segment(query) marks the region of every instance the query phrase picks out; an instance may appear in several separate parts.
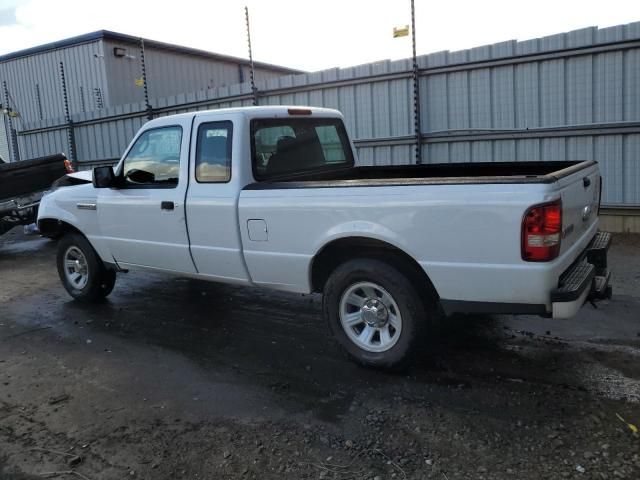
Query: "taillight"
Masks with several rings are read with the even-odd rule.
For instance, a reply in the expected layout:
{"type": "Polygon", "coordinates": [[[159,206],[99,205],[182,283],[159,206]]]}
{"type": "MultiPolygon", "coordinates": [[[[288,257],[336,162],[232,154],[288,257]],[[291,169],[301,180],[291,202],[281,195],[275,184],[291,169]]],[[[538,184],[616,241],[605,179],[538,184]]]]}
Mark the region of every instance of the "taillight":
{"type": "Polygon", "coordinates": [[[562,221],[562,204],[560,199],[553,202],[534,206],[528,209],[523,218],[522,225],[522,260],[529,261],[539,262],[552,260],[559,255],[561,243],[562,221]]]}
{"type": "Polygon", "coordinates": [[[64,163],[65,169],[67,173],[74,173],[74,169],[72,164],[70,160],[66,159],[65,158],[64,163]]]}

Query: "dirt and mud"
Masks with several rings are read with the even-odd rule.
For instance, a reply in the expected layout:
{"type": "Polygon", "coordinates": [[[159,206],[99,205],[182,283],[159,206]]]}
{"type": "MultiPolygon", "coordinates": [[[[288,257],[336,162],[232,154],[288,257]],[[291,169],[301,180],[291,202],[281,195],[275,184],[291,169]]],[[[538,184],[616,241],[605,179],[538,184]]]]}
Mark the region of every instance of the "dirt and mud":
{"type": "Polygon", "coordinates": [[[640,439],[632,428],[640,425],[640,241],[634,236],[616,236],[609,261],[614,273],[614,298],[595,309],[587,304],[572,321],[506,316],[463,316],[447,319],[412,367],[402,375],[362,369],[341,356],[321,318],[320,298],[229,286],[139,272],[120,275],[114,292],[104,304],[89,306],[71,301],[60,284],[55,268],[55,242],[13,231],[0,239],[0,479],[20,480],[41,478],[120,479],[330,478],[345,479],[473,479],[640,478],[640,439]]]}

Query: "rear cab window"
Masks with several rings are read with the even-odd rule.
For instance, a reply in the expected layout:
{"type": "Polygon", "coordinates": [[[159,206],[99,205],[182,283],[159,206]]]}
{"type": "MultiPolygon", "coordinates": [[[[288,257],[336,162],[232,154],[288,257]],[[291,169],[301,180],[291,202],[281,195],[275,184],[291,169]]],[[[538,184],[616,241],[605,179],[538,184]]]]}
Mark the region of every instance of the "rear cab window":
{"type": "Polygon", "coordinates": [[[354,160],[350,144],[342,121],[337,118],[287,118],[283,119],[254,119],[251,123],[251,137],[254,175],[257,180],[265,180],[292,175],[324,171],[353,166],[354,160]]]}

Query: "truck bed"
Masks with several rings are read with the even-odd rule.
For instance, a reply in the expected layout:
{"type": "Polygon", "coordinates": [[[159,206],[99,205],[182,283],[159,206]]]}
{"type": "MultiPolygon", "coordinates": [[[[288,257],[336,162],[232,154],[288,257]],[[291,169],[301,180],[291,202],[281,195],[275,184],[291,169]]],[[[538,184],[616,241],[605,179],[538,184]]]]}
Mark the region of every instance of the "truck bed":
{"type": "Polygon", "coordinates": [[[66,158],[62,153],[50,156],[29,160],[5,164],[0,164],[0,202],[6,201],[16,197],[27,195],[48,189],[54,181],[66,174],[64,162],[66,158]]]}
{"type": "Polygon", "coordinates": [[[326,171],[284,176],[248,185],[245,189],[292,188],[313,188],[357,186],[409,185],[432,184],[543,183],[551,183],[597,163],[593,161],[533,161],[531,162],[497,162],[451,163],[393,166],[368,166],[344,168],[326,171]]]}

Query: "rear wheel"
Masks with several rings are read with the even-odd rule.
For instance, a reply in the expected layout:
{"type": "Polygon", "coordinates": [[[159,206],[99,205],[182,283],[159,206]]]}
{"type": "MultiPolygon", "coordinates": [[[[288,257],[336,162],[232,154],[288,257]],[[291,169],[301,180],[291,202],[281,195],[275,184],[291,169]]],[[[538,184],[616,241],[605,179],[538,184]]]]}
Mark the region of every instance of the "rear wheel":
{"type": "Polygon", "coordinates": [[[397,268],[380,260],[370,259],[355,259],[340,265],[330,276],[325,286],[323,304],[324,314],[334,335],[343,349],[350,358],[363,365],[391,369],[397,369],[405,366],[414,354],[420,339],[431,321],[431,309],[425,308],[425,299],[420,298],[419,291],[407,275],[397,268]]]}
{"type": "Polygon", "coordinates": [[[91,245],[85,237],[76,233],[71,233],[64,236],[58,243],[57,262],[58,273],[64,287],[71,296],[80,301],[89,302],[99,301],[111,293],[114,287],[116,275],[115,271],[106,268],[91,245]]]}

